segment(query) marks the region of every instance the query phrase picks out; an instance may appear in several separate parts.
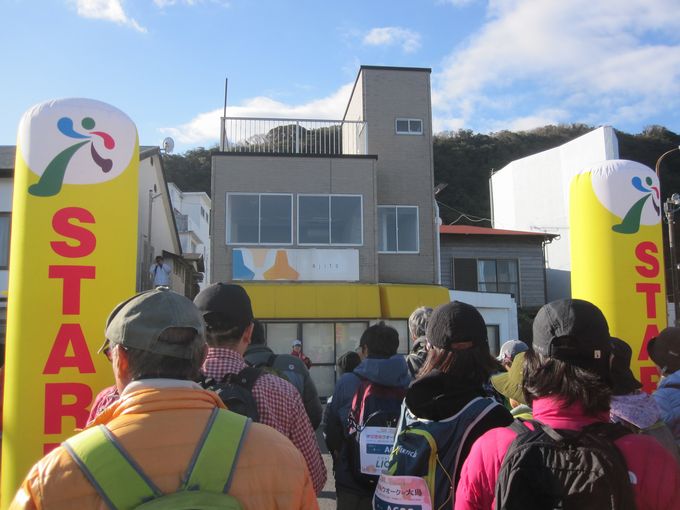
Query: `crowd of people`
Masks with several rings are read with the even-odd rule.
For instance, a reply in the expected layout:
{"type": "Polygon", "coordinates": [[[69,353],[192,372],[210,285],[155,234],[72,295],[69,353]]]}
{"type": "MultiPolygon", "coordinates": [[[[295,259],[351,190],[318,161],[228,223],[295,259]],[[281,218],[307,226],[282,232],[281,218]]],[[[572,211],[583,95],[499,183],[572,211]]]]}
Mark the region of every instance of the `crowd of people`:
{"type": "Polygon", "coordinates": [[[680,328],[666,328],[646,348],[661,377],[653,395],[644,393],[630,368],[632,353],[627,343],[611,336],[605,317],[594,304],[573,298],[545,304],[534,319],[532,339],[507,341],[496,358],[491,354],[484,320],[476,307],[456,301],[435,308],[416,308],[409,320],[412,353],[399,355],[398,331],[381,321],[366,328],[356,350],[338,357],[336,388],[323,410],[300,340],[293,341],[291,354],[276,355],[268,346],[262,325],[255,319],[247,292],[238,285],[217,283],[201,291],[193,302],[163,286],[136,295],[116,306],[106,320],[103,353],[110,361],[115,384],[97,395],[87,427],[42,458],[32,467],[10,505],[17,509],[101,508],[126,509],[152,503],[164,508],[313,509],[328,477],[314,431],[320,425],[332,457],[338,509],[390,509],[595,508],[680,509],[680,328]]]}

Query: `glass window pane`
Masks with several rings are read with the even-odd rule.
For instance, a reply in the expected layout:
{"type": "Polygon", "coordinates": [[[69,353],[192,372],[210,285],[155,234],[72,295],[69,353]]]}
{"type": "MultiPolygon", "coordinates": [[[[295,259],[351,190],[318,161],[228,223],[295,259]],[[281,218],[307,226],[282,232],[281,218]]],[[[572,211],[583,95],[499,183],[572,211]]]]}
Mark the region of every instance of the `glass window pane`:
{"type": "Polygon", "coordinates": [[[325,244],[329,244],[329,198],[326,196],[298,196],[298,201],[299,209],[298,213],[299,243],[325,244]]]}
{"type": "Polygon", "coordinates": [[[422,133],[422,121],[420,120],[410,120],[409,123],[409,131],[412,133],[422,133]]]}
{"type": "Polygon", "coordinates": [[[11,216],[8,214],[0,214],[0,267],[8,267],[9,253],[10,236],[10,232],[11,216]]]}
{"type": "Polygon", "coordinates": [[[311,360],[314,364],[325,363],[335,364],[334,341],[334,323],[303,323],[302,335],[303,351],[311,360]]]}
{"type": "Polygon", "coordinates": [[[396,235],[396,207],[379,207],[378,210],[379,236],[379,251],[392,252],[397,252],[396,235]]]}
{"type": "Polygon", "coordinates": [[[403,354],[408,354],[410,347],[410,342],[408,332],[408,325],[407,320],[384,320],[384,323],[396,329],[399,334],[399,344],[398,353],[403,354]]]}
{"type": "Polygon", "coordinates": [[[397,207],[398,221],[398,238],[397,247],[399,252],[407,251],[414,252],[418,252],[418,235],[417,208],[413,207],[397,207]]]}
{"type": "Polygon", "coordinates": [[[497,260],[497,277],[499,282],[518,282],[517,260],[497,260]]]}
{"type": "Polygon", "coordinates": [[[292,207],[292,197],[288,195],[261,195],[260,200],[261,200],[260,213],[261,217],[260,222],[260,243],[282,243],[287,244],[291,243],[291,233],[292,219],[291,215],[292,207]]]}
{"type": "Polygon", "coordinates": [[[336,360],[348,351],[354,351],[358,348],[360,339],[361,336],[367,327],[367,323],[362,322],[356,323],[346,322],[348,323],[335,323],[335,338],[336,360]]]}
{"type": "Polygon", "coordinates": [[[310,370],[310,374],[313,381],[314,382],[319,396],[326,398],[332,395],[335,383],[335,373],[334,366],[329,365],[325,366],[313,365],[310,370]]]}
{"type": "Polygon", "coordinates": [[[500,351],[499,330],[499,325],[486,325],[488,340],[489,348],[491,353],[494,357],[498,356],[500,351]]]}
{"type": "Polygon", "coordinates": [[[229,195],[228,200],[229,204],[228,208],[229,236],[228,242],[235,243],[251,243],[256,244],[259,242],[258,235],[259,195],[229,195]]]}
{"type": "Polygon", "coordinates": [[[518,284],[516,283],[499,283],[497,284],[498,292],[512,294],[516,299],[518,295],[518,284]]]}
{"type": "Polygon", "coordinates": [[[331,196],[331,244],[361,244],[362,240],[362,232],[361,197],[355,196],[331,196]]]}
{"type": "Polygon", "coordinates": [[[408,120],[402,119],[398,119],[396,122],[396,127],[397,133],[408,133],[409,126],[408,125],[408,120]]]}
{"type": "Polygon", "coordinates": [[[292,341],[298,338],[298,323],[266,323],[266,331],[267,345],[275,354],[290,354],[292,350],[292,341]]]}

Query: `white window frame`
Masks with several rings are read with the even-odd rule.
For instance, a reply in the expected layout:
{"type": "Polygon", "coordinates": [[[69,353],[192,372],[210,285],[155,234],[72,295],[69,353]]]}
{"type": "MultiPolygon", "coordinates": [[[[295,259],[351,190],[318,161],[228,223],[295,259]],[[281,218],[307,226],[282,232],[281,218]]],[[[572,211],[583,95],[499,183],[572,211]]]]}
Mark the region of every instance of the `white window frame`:
{"type": "Polygon", "coordinates": [[[424,124],[422,119],[414,118],[395,118],[395,134],[401,135],[422,136],[424,129],[424,124]],[[411,121],[419,121],[421,127],[420,131],[411,131],[410,127],[411,121]],[[402,131],[398,130],[397,126],[399,121],[406,121],[408,125],[408,131],[402,131]]]}
{"type": "Polygon", "coordinates": [[[226,206],[225,210],[229,212],[229,200],[231,196],[258,196],[258,243],[242,242],[232,242],[231,239],[230,224],[231,226],[230,218],[226,218],[225,237],[227,245],[242,246],[254,245],[275,246],[292,246],[294,237],[293,229],[294,225],[293,218],[293,194],[289,193],[269,193],[235,192],[226,192],[226,206]],[[284,243],[266,243],[260,242],[261,234],[261,196],[285,196],[290,197],[290,242],[284,243]]]}
{"type": "Polygon", "coordinates": [[[364,245],[363,212],[363,195],[357,194],[297,194],[297,226],[297,244],[301,246],[345,246],[358,247],[364,245]],[[361,233],[361,241],[359,244],[353,243],[331,243],[331,227],[332,223],[331,210],[331,197],[359,197],[360,201],[361,233]],[[328,229],[329,243],[302,243],[300,240],[300,210],[300,197],[328,197],[328,209],[329,213],[328,224],[328,229]]]}
{"type": "MultiPolygon", "coordinates": [[[[420,243],[419,242],[419,235],[420,231],[419,226],[419,206],[403,205],[377,205],[379,219],[379,210],[383,208],[395,208],[396,239],[397,249],[394,251],[385,251],[379,250],[378,254],[419,254],[420,243]],[[408,208],[416,210],[416,251],[400,251],[398,244],[398,235],[399,229],[397,208],[408,208]]],[[[378,235],[380,235],[380,224],[378,224],[378,235]]],[[[380,239],[378,239],[378,245],[380,245],[380,239]]]]}

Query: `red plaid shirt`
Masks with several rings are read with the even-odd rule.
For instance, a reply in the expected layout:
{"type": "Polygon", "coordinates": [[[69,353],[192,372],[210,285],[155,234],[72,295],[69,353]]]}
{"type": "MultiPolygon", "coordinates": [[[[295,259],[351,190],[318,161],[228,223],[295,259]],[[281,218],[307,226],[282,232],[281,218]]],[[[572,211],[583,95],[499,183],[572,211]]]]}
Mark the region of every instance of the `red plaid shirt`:
{"type": "MultiPolygon", "coordinates": [[[[299,393],[292,384],[272,374],[265,373],[257,379],[252,391],[257,405],[261,423],[271,426],[291,440],[305,458],[315,490],[318,494],[325,484],[327,474],[316,439],[315,433],[309,420],[299,393]]],[[[203,365],[203,373],[208,377],[220,380],[228,373],[238,373],[247,366],[242,356],[231,348],[211,348],[203,365]]]]}

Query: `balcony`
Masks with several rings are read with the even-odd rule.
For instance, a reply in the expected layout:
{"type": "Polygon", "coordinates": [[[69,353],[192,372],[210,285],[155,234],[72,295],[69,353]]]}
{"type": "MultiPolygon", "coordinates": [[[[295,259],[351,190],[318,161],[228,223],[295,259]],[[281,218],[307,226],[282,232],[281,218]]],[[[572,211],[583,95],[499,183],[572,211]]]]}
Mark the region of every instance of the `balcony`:
{"type": "Polygon", "coordinates": [[[358,121],[270,118],[227,117],[222,119],[220,148],[222,152],[238,152],[272,154],[288,154],[332,156],[339,155],[366,155],[366,121],[358,121]]]}

